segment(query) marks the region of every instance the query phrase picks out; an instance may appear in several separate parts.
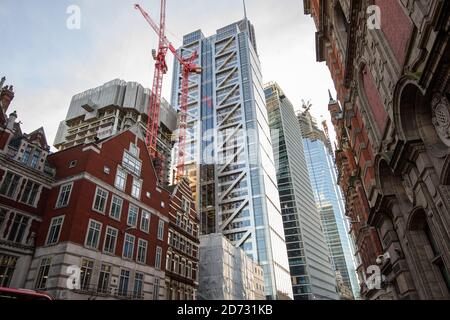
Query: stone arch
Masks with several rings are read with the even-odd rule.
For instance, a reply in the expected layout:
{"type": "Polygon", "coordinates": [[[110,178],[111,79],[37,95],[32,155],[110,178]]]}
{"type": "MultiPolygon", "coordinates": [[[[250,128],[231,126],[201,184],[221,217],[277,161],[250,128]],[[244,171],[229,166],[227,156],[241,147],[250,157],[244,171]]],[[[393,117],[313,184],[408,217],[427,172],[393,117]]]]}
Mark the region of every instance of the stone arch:
{"type": "Polygon", "coordinates": [[[415,267],[416,274],[420,283],[420,291],[423,299],[448,299],[450,296],[450,280],[448,268],[442,259],[442,249],[433,226],[429,221],[427,213],[423,207],[416,207],[410,214],[407,224],[407,237],[412,259],[415,267]]]}
{"type": "Polygon", "coordinates": [[[450,150],[450,138],[449,145],[444,144],[444,140],[438,133],[438,128],[444,126],[447,121],[450,125],[450,115],[440,111],[445,109],[445,104],[449,101],[440,95],[424,95],[423,91],[411,77],[403,77],[398,83],[394,93],[394,120],[399,138],[405,142],[416,142],[421,141],[433,157],[442,158],[448,155],[450,150]]]}

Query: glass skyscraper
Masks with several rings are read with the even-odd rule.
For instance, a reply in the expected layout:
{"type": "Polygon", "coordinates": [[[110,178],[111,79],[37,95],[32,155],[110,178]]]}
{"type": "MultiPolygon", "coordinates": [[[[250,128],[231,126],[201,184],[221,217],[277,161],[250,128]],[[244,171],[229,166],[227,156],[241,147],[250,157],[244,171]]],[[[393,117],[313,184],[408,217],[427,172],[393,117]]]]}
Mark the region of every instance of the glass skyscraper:
{"type": "Polygon", "coordinates": [[[323,130],[319,129],[315,120],[309,112],[298,113],[298,118],[302,131],[304,148],[315,199],[319,211],[321,215],[326,240],[330,249],[334,268],[339,271],[346,286],[352,291],[355,298],[359,298],[359,288],[355,268],[355,264],[353,259],[354,253],[354,248],[349,238],[349,227],[348,222],[345,217],[345,209],[342,194],[337,183],[337,173],[334,160],[332,147],[328,137],[323,130]]]}
{"type": "MultiPolygon", "coordinates": [[[[293,298],[283,224],[277,186],[275,166],[273,155],[259,59],[257,52],[255,33],[252,25],[247,18],[219,29],[215,35],[206,38],[200,30],[184,36],[183,45],[178,51],[186,58],[196,51],[200,54],[197,63],[203,70],[200,75],[191,75],[189,84],[188,121],[185,162],[187,175],[190,179],[195,195],[200,214],[202,234],[222,233],[237,247],[241,247],[245,252],[262,266],[264,270],[266,296],[270,299],[293,298]]],[[[179,109],[181,94],[181,72],[179,63],[175,61],[172,92],[172,105],[179,109]]]]}
{"type": "Polygon", "coordinates": [[[293,106],[281,89],[276,83],[271,83],[265,86],[265,93],[277,172],[278,185],[291,274],[294,298],[298,300],[331,299],[339,299],[336,289],[336,276],[331,264],[330,252],[324,237],[321,218],[316,208],[303,148],[300,127],[295,114],[293,106]]]}

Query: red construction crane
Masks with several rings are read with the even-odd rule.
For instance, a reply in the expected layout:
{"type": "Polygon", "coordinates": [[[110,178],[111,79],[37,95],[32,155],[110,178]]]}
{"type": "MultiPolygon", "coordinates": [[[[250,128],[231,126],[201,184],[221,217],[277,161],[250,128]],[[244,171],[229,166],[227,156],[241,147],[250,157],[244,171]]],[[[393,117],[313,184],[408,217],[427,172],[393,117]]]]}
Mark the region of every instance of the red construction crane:
{"type": "Polygon", "coordinates": [[[135,5],[135,9],[139,10],[143,16],[152,28],[159,36],[159,44],[158,53],[154,52],[154,57],[156,61],[152,95],[150,104],[149,119],[147,130],[147,144],[153,155],[156,155],[156,149],[159,121],[159,115],[163,77],[168,71],[166,60],[167,49],[171,51],[182,67],[182,74],[180,110],[179,133],[178,156],[177,179],[181,179],[185,173],[185,150],[186,140],[187,118],[187,113],[189,86],[189,75],[192,73],[200,74],[203,70],[193,62],[198,58],[198,53],[194,52],[190,57],[186,58],[179,54],[173,45],[170,43],[165,35],[165,14],[166,0],[161,0],[160,27],[156,24],[145,10],[138,4],[135,5]]]}

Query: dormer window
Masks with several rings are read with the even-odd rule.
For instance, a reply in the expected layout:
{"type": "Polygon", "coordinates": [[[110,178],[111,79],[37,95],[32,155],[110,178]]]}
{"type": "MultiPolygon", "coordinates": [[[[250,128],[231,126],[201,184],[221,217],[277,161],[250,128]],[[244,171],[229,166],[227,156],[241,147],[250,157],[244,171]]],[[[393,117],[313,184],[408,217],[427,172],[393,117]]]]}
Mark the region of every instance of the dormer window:
{"type": "Polygon", "coordinates": [[[131,144],[130,146],[130,150],[129,150],[131,154],[135,157],[139,157],[139,149],[135,144],[131,144]]]}
{"type": "Polygon", "coordinates": [[[29,146],[27,146],[25,150],[22,158],[22,162],[26,164],[29,162],[31,156],[32,148],[29,146]]]}
{"type": "Polygon", "coordinates": [[[33,168],[36,168],[41,155],[41,152],[39,150],[35,150],[32,157],[30,166],[33,168]]]}

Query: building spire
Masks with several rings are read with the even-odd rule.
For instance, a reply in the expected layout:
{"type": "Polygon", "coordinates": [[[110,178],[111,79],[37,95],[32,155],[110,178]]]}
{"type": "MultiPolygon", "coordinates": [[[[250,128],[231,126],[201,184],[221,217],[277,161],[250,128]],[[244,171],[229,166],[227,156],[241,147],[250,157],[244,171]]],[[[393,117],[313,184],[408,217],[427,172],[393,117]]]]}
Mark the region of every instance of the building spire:
{"type": "Polygon", "coordinates": [[[328,90],[329,95],[330,103],[335,101],[330,90],[328,90]]]}
{"type": "Polygon", "coordinates": [[[245,20],[247,20],[247,16],[246,1],[244,0],[243,1],[244,14],[245,20]]]}

